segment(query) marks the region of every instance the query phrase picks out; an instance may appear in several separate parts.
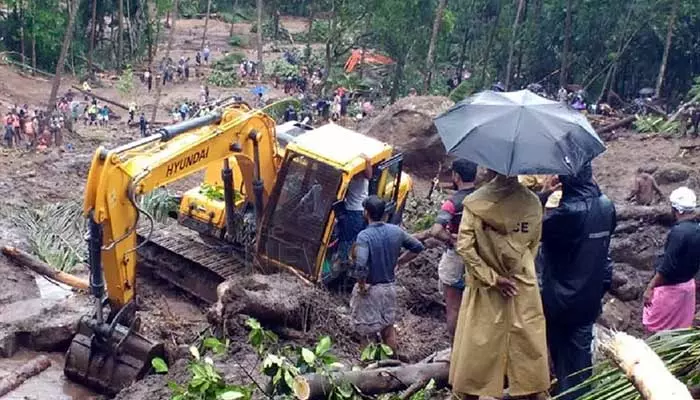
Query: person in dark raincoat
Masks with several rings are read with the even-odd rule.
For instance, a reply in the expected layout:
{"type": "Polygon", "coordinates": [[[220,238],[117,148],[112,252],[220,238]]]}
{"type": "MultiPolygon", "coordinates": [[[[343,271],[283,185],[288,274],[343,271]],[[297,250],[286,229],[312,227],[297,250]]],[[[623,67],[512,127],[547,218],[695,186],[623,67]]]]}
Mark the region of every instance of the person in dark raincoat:
{"type": "MultiPolygon", "coordinates": [[[[616,225],[616,213],[612,201],[603,194],[593,179],[591,164],[587,164],[575,176],[558,176],[562,186],[562,196],[559,206],[548,213],[543,221],[541,250],[538,258],[539,268],[542,272],[542,297],[547,326],[547,340],[560,393],[577,386],[591,375],[591,371],[578,372],[591,366],[592,327],[601,310],[601,301],[611,282],[612,270],[608,254],[610,239],[616,225]]],[[[581,393],[573,393],[561,398],[565,400],[578,398],[581,393]]]]}

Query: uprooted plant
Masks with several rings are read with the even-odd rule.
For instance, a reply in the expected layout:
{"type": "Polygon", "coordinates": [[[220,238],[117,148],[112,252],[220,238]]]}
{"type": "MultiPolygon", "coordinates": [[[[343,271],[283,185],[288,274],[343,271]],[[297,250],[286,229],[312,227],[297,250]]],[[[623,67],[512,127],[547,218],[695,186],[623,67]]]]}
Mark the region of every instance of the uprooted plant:
{"type": "MultiPolygon", "coordinates": [[[[172,400],[250,400],[254,391],[253,386],[248,386],[227,384],[219,371],[215,368],[213,359],[206,355],[209,351],[215,355],[225,354],[228,348],[228,341],[222,342],[215,338],[211,337],[202,341],[203,354],[197,346],[191,346],[189,350],[192,358],[187,366],[192,378],[185,384],[178,384],[172,381],[167,384],[173,394],[172,400]]],[[[154,358],[151,365],[157,373],[168,373],[168,366],[162,358],[154,358]]]]}
{"type": "MultiPolygon", "coordinates": [[[[330,337],[324,336],[317,341],[314,346],[308,347],[281,343],[277,335],[266,329],[255,319],[249,318],[246,322],[246,326],[249,330],[248,343],[258,355],[260,371],[270,380],[264,388],[256,382],[249,385],[228,384],[215,364],[213,357],[226,355],[230,342],[211,338],[204,339],[199,346],[190,347],[191,359],[188,363],[189,380],[182,384],[169,381],[168,386],[172,390],[174,400],[216,400],[237,399],[248,400],[258,393],[271,398],[281,398],[307,400],[311,394],[310,382],[307,378],[314,375],[327,377],[331,385],[325,393],[327,400],[357,400],[368,397],[357,386],[345,380],[338,379],[337,373],[345,369],[332,352],[333,343],[330,337]]],[[[426,380],[412,391],[410,396],[402,397],[407,400],[425,400],[431,397],[436,385],[435,380],[426,380]]],[[[391,355],[390,349],[380,345],[367,347],[363,353],[363,360],[382,360],[391,355]]],[[[168,367],[163,359],[157,358],[152,361],[152,366],[157,373],[168,373],[168,367]]],[[[378,398],[388,400],[398,398],[394,396],[383,395],[378,398]]]]}

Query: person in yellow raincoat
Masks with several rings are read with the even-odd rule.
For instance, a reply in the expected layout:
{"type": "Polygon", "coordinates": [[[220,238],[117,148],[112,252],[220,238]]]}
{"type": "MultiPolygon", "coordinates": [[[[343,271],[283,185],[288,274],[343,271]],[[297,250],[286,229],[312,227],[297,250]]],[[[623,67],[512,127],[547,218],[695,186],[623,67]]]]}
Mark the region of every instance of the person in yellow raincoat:
{"type": "Polygon", "coordinates": [[[536,276],[534,260],[540,241],[543,211],[537,196],[518,182],[517,177],[498,176],[466,198],[455,251],[465,260],[466,286],[460,310],[452,352],[449,380],[454,392],[468,399],[476,399],[480,396],[502,397],[506,378],[510,397],[535,398],[550,387],[544,315],[536,276]]]}

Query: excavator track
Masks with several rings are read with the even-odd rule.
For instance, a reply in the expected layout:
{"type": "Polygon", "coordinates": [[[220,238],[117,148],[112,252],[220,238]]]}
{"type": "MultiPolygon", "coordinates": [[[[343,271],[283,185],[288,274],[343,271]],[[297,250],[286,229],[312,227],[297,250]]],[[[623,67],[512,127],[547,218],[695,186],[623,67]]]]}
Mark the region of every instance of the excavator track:
{"type": "Polygon", "coordinates": [[[247,262],[245,254],[239,247],[213,239],[204,239],[195,231],[177,223],[163,224],[157,222],[149,236],[150,226],[147,222],[139,225],[138,234],[138,241],[140,245],[138,252],[140,266],[150,269],[156,276],[165,280],[203,301],[210,304],[217,302],[217,288],[219,284],[231,276],[245,272],[251,263],[247,262]]]}

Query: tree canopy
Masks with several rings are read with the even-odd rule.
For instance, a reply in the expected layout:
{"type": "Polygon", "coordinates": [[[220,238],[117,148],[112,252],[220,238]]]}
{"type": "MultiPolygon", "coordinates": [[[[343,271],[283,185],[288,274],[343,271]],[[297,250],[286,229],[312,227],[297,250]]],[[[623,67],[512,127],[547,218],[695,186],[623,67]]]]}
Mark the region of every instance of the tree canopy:
{"type": "MultiPolygon", "coordinates": [[[[330,69],[330,77],[343,75],[342,66],[352,48],[364,48],[387,55],[395,61],[393,68],[382,78],[385,89],[395,97],[414,87],[425,93],[447,94],[447,80],[458,76],[469,77],[469,86],[475,89],[487,87],[496,82],[509,82],[511,90],[536,82],[555,92],[561,84],[581,86],[594,98],[613,92],[623,98],[631,98],[642,88],[659,86],[660,97],[675,103],[685,95],[700,72],[700,2],[693,0],[633,0],[627,1],[581,0],[365,0],[268,0],[263,2],[263,40],[276,40],[282,46],[293,44],[286,35],[280,35],[279,16],[314,17],[308,31],[293,40],[296,47],[312,42],[324,44],[305,60],[330,69]]],[[[8,0],[0,21],[4,47],[40,69],[53,70],[59,58],[64,32],[69,20],[69,4],[77,4],[77,19],[65,64],[67,70],[80,74],[86,72],[89,58],[99,68],[119,69],[127,65],[148,64],[153,56],[156,41],[164,41],[163,26],[170,17],[173,0],[143,0],[76,0],[72,3],[58,0],[8,0]],[[94,52],[90,54],[93,28],[95,32],[94,52]]],[[[256,0],[181,0],[178,5],[178,18],[204,17],[208,10],[227,22],[245,21],[256,27],[256,0]]]]}

